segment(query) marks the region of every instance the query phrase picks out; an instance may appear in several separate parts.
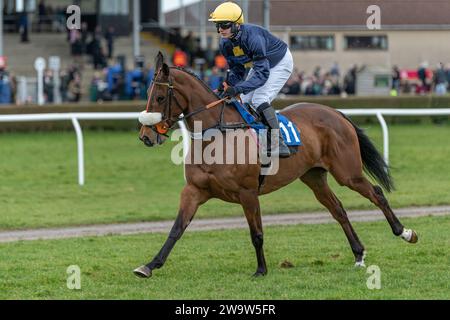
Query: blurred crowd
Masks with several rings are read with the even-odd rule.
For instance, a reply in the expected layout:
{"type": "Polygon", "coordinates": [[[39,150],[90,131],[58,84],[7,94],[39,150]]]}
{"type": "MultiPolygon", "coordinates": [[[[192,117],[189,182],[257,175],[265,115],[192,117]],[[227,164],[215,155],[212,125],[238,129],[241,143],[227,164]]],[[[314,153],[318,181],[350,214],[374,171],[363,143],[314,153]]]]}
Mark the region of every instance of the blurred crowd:
{"type": "Polygon", "coordinates": [[[149,66],[145,66],[144,60],[139,60],[135,61],[135,67],[130,70],[126,68],[126,63],[124,57],[119,56],[116,61],[100,71],[96,71],[90,85],[89,94],[89,100],[93,102],[121,100],[143,100],[147,99],[147,90],[154,75],[154,69],[149,66]]]}
{"type": "MultiPolygon", "coordinates": [[[[153,68],[144,68],[143,64],[138,62],[135,69],[129,71],[125,67],[125,61],[123,57],[118,57],[117,61],[100,70],[95,71],[94,75],[90,83],[88,92],[83,91],[82,82],[81,83],[83,71],[75,64],[68,68],[61,71],[59,75],[59,85],[58,92],[62,102],[79,102],[84,95],[88,95],[90,101],[95,102],[121,100],[139,100],[146,99],[146,92],[151,80],[153,77],[153,68]]],[[[55,102],[55,86],[54,75],[52,70],[47,69],[44,74],[44,99],[46,103],[51,103],[55,102]]]]}
{"type": "Polygon", "coordinates": [[[105,32],[103,33],[100,26],[96,27],[95,32],[89,32],[87,23],[83,22],[81,25],[81,30],[74,29],[68,30],[67,39],[70,45],[70,51],[75,63],[82,67],[84,63],[85,57],[89,57],[89,61],[93,66],[95,70],[100,70],[108,66],[108,60],[113,57],[114,52],[115,30],[113,26],[109,26],[105,32]]]}
{"type": "MultiPolygon", "coordinates": [[[[114,56],[115,31],[113,25],[104,30],[99,27],[90,32],[86,23],[82,23],[81,30],[68,30],[63,24],[59,31],[67,33],[67,39],[74,64],[60,71],[57,83],[52,70],[44,70],[44,96],[46,103],[60,102],[78,102],[82,100],[96,101],[139,100],[147,98],[147,91],[154,74],[153,68],[145,62],[143,57],[137,57],[133,68],[129,69],[124,56],[114,56]],[[93,77],[83,79],[86,64],[90,64],[95,71],[93,77]],[[89,82],[88,89],[82,87],[82,79],[89,82]],[[55,89],[55,82],[59,87],[55,89]]],[[[280,93],[281,96],[292,95],[319,96],[340,96],[355,95],[357,86],[358,74],[365,67],[355,65],[343,72],[336,62],[329,67],[316,66],[311,73],[295,69],[280,93]]],[[[214,90],[226,79],[227,62],[217,49],[212,49],[211,42],[203,49],[199,38],[195,37],[191,31],[184,38],[177,30],[171,37],[171,42],[176,46],[169,64],[191,70],[214,90]]],[[[450,92],[450,64],[445,65],[441,63],[431,69],[427,62],[423,62],[417,69],[411,70],[394,66],[392,70],[390,95],[394,96],[410,94],[432,94],[443,95],[450,92]]],[[[16,103],[17,89],[17,82],[13,74],[6,70],[6,65],[0,61],[0,104],[16,103]]],[[[38,31],[49,25],[56,29],[65,20],[65,12],[59,8],[53,9],[40,0],[38,10],[38,31]]]]}
{"type": "MultiPolygon", "coordinates": [[[[330,70],[322,70],[322,67],[317,66],[312,74],[306,74],[305,72],[295,69],[291,77],[280,93],[287,95],[339,95],[343,96],[356,94],[357,75],[365,66],[353,66],[341,77],[338,65],[335,63],[330,70]]],[[[450,92],[450,64],[445,65],[440,62],[435,69],[429,68],[428,63],[424,62],[416,69],[401,69],[397,66],[393,66],[391,78],[391,96],[404,95],[418,95],[429,94],[444,95],[450,92]]]]}
{"type": "MultiPolygon", "coordinates": [[[[79,102],[84,97],[93,102],[122,100],[147,100],[147,90],[150,85],[154,75],[154,70],[150,65],[146,65],[143,60],[137,60],[133,69],[126,69],[125,57],[119,56],[104,67],[95,71],[94,75],[90,82],[89,91],[84,93],[81,82],[83,71],[76,63],[66,69],[61,70],[59,77],[59,94],[62,102],[79,102]]],[[[357,75],[360,69],[356,65],[351,68],[342,76],[336,63],[329,69],[323,69],[317,66],[311,74],[296,69],[279,94],[282,96],[291,95],[320,96],[345,96],[355,94],[357,75]]],[[[433,71],[424,62],[417,70],[403,70],[394,65],[392,72],[392,87],[390,92],[391,96],[404,95],[420,95],[429,94],[444,95],[450,92],[450,63],[446,66],[439,64],[433,71]]],[[[185,53],[178,54],[176,50],[172,58],[172,64],[189,69],[208,84],[211,89],[217,89],[226,77],[227,65],[218,55],[213,60],[208,62],[194,58],[194,64],[184,63],[190,57],[185,53]]],[[[9,73],[0,60],[0,104],[13,103],[15,100],[17,84],[15,77],[9,73]]],[[[44,73],[44,96],[46,104],[55,102],[55,84],[53,70],[47,69],[44,73]]]]}
{"type": "MultiPolygon", "coordinates": [[[[60,71],[59,78],[60,78],[58,91],[59,91],[61,102],[79,102],[82,96],[81,79],[81,72],[76,65],[73,65],[68,68],[60,71]]],[[[48,68],[44,73],[44,99],[46,103],[51,103],[55,102],[55,89],[54,72],[48,68]]]]}
{"type": "Polygon", "coordinates": [[[54,6],[45,3],[45,0],[40,0],[38,4],[35,16],[32,20],[31,17],[26,11],[20,12],[16,12],[15,10],[7,9],[13,7],[4,1],[3,14],[3,27],[5,32],[18,32],[20,35],[21,42],[30,42],[29,33],[31,32],[30,28],[37,32],[64,32],[66,29],[66,24],[67,16],[66,9],[67,7],[63,5],[59,6],[54,6]]]}
{"type": "Polygon", "coordinates": [[[415,94],[422,95],[432,93],[438,95],[444,95],[450,92],[450,63],[444,64],[439,62],[434,69],[429,68],[428,62],[425,61],[419,66],[417,70],[409,70],[401,69],[397,66],[394,66],[392,72],[392,86],[391,95],[408,94],[415,94]]]}
{"type": "MultiPolygon", "coordinates": [[[[135,62],[135,67],[130,70],[126,68],[125,58],[119,56],[105,67],[97,71],[91,82],[90,91],[90,101],[132,100],[147,99],[147,89],[150,85],[154,75],[154,70],[150,65],[146,65],[143,57],[138,58],[135,62]]],[[[177,46],[170,58],[171,65],[188,69],[194,72],[199,78],[203,80],[213,89],[217,89],[224,80],[226,75],[227,63],[224,57],[216,50],[212,50],[209,45],[207,50],[202,50],[199,39],[194,37],[191,31],[187,36],[176,41],[177,46]]],[[[109,55],[112,56],[112,52],[108,49],[109,55]]],[[[105,39],[109,38],[105,35],[105,39]]]]}
{"type": "Polygon", "coordinates": [[[355,92],[357,67],[356,66],[347,72],[342,83],[341,82],[341,74],[338,66],[335,62],[330,70],[324,70],[318,65],[311,74],[308,74],[295,68],[291,76],[281,91],[282,94],[289,95],[340,95],[344,90],[348,94],[354,94],[355,92]]]}

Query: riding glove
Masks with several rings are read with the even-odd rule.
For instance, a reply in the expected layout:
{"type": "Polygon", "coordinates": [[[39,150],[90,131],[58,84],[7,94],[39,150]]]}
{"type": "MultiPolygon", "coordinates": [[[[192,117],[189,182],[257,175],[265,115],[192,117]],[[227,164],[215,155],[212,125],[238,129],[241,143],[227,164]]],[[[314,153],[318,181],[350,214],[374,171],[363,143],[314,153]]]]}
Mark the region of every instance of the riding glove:
{"type": "Polygon", "coordinates": [[[235,89],[237,88],[233,87],[229,86],[231,87],[228,87],[225,91],[225,92],[224,96],[230,97],[234,97],[240,93],[235,89]]]}

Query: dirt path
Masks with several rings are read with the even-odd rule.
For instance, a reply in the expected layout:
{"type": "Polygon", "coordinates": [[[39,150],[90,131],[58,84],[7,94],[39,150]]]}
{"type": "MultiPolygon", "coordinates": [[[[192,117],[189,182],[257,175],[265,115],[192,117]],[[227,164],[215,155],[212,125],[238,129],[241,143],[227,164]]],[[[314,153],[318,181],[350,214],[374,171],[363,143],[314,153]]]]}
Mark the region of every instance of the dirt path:
{"type": "MultiPolygon", "coordinates": [[[[96,225],[48,229],[40,229],[13,231],[6,231],[0,232],[0,242],[12,242],[22,240],[57,239],[89,236],[118,235],[161,232],[168,233],[174,221],[164,221],[162,222],[128,223],[120,224],[96,225]]],[[[312,224],[331,223],[334,221],[329,212],[315,212],[313,213],[281,214],[263,216],[263,226],[276,225],[312,224]]],[[[194,219],[188,229],[188,231],[198,231],[243,228],[248,228],[245,218],[243,217],[215,219],[194,219]]],[[[438,216],[450,214],[450,206],[440,206],[436,207],[415,207],[398,209],[394,210],[396,214],[399,218],[404,217],[438,216]]],[[[359,211],[349,211],[348,215],[351,221],[368,221],[385,220],[384,216],[380,210],[363,210],[359,211]]]]}

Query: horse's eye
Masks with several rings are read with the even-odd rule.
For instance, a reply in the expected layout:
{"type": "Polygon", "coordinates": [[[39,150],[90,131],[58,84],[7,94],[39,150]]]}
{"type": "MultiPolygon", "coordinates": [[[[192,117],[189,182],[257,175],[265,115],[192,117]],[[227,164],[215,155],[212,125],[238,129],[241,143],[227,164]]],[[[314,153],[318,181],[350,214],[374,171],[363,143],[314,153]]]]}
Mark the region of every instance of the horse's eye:
{"type": "Polygon", "coordinates": [[[158,103],[162,103],[164,101],[165,97],[163,96],[159,96],[158,98],[157,96],[157,101],[158,103]]]}

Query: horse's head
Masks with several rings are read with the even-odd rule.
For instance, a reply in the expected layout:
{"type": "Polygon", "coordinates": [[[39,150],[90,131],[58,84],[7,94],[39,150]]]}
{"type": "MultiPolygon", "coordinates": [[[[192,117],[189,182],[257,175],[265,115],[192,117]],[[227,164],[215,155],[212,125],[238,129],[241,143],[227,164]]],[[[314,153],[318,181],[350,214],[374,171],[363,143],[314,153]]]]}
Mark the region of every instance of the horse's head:
{"type": "Polygon", "coordinates": [[[167,133],[171,127],[175,124],[182,111],[182,109],[175,96],[173,80],[170,74],[170,68],[164,61],[163,55],[159,52],[156,59],[155,68],[155,76],[148,90],[148,98],[146,110],[142,112],[139,117],[139,121],[142,125],[139,138],[145,145],[149,147],[162,144],[168,137],[167,133]]]}

